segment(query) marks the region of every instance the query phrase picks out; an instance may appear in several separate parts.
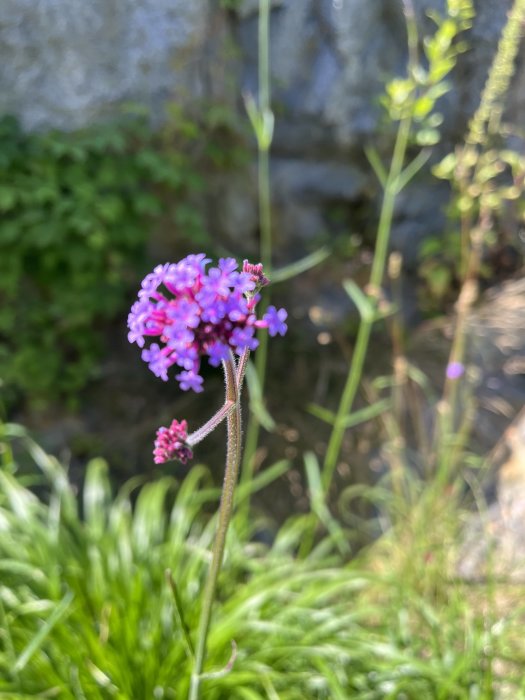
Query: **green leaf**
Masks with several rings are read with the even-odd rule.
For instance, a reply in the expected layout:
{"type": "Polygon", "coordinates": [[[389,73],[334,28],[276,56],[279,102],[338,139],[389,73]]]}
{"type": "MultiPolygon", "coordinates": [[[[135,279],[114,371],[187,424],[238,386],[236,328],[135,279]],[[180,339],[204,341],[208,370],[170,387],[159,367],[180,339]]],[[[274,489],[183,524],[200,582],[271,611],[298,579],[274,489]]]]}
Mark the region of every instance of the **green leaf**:
{"type": "Polygon", "coordinates": [[[347,556],[352,552],[344,532],[341,526],[331,514],[326,504],[324,490],[322,484],[321,471],[316,455],[311,452],[307,452],[304,456],[304,460],[306,473],[310,495],[312,509],[319,519],[329,532],[331,537],[343,556],[347,556]]]}
{"type": "Polygon", "coordinates": [[[452,276],[452,272],[450,268],[441,265],[437,265],[430,270],[425,275],[432,294],[439,299],[443,298],[449,289],[450,287],[452,276]]]}
{"type": "Polygon", "coordinates": [[[96,539],[100,538],[104,534],[107,524],[108,505],[111,497],[111,492],[108,477],[108,470],[107,463],[100,458],[91,460],[87,467],[83,496],[84,515],[90,530],[96,539]]]}
{"type": "Polygon", "coordinates": [[[16,205],[17,199],[17,194],[15,189],[10,187],[0,186],[0,211],[6,212],[12,209],[16,205]]]}
{"type": "Polygon", "coordinates": [[[236,502],[240,503],[252,494],[256,493],[275,481],[287,472],[290,468],[290,464],[289,460],[280,460],[271,466],[264,469],[253,477],[249,483],[242,483],[237,487],[236,496],[236,502]]]}
{"type": "Polygon", "coordinates": [[[313,415],[327,423],[331,425],[334,425],[336,418],[336,414],[333,412],[321,406],[312,403],[308,405],[307,410],[313,415]]]}
{"type": "Polygon", "coordinates": [[[434,107],[435,101],[433,100],[426,94],[416,100],[414,104],[413,112],[415,120],[420,120],[427,116],[431,111],[434,107]]]}
{"type": "Polygon", "coordinates": [[[322,247],[313,253],[308,255],[301,259],[284,267],[272,271],[271,276],[271,283],[273,284],[285,281],[298,275],[316,266],[328,258],[331,251],[326,247],[322,247]]]}
{"type": "Polygon", "coordinates": [[[439,142],[440,138],[440,134],[438,130],[430,128],[425,128],[420,130],[416,134],[416,142],[421,146],[431,146],[435,145],[439,142]]]}
{"type": "Polygon", "coordinates": [[[250,407],[260,424],[269,432],[275,431],[275,422],[266,408],[264,404],[261,387],[259,382],[257,373],[252,363],[249,361],[246,370],[246,379],[249,391],[250,407]]]}
{"type": "Polygon", "coordinates": [[[350,414],[343,419],[342,423],[345,428],[349,428],[377,417],[387,411],[391,408],[391,403],[389,399],[383,399],[385,400],[380,400],[362,409],[356,411],[350,414]]]}
{"type": "Polygon", "coordinates": [[[362,319],[369,322],[375,318],[376,312],[375,307],[369,297],[366,296],[353,280],[349,279],[343,280],[343,287],[348,295],[354,303],[362,319]]]}
{"type": "Polygon", "coordinates": [[[377,150],[373,147],[365,147],[364,150],[365,154],[377,177],[382,187],[385,187],[387,180],[387,172],[381,160],[377,150]]]}
{"type": "Polygon", "coordinates": [[[264,151],[268,150],[272,142],[274,125],[274,116],[272,110],[260,110],[251,94],[245,94],[244,99],[245,107],[255,135],[260,150],[264,151]]]}
{"type": "Polygon", "coordinates": [[[124,212],[124,203],[120,197],[109,195],[108,196],[99,198],[97,201],[96,208],[99,214],[103,220],[112,223],[114,223],[120,220],[124,212]]]}
{"type": "Polygon", "coordinates": [[[457,163],[457,157],[455,153],[450,153],[431,169],[435,176],[442,179],[449,179],[453,176],[457,163]]]}
{"type": "Polygon", "coordinates": [[[151,547],[159,543],[163,538],[167,522],[166,501],[168,492],[173,489],[176,483],[172,477],[165,477],[154,483],[146,484],[141,490],[135,508],[133,523],[133,540],[138,552],[144,553],[151,547]]]}
{"type": "Polygon", "coordinates": [[[47,620],[43,624],[33,637],[30,642],[23,651],[18,658],[13,669],[16,674],[23,670],[32,657],[42,645],[54,627],[66,613],[74,597],[72,592],[68,591],[62,600],[58,604],[47,620]]]}
{"type": "Polygon", "coordinates": [[[138,194],[133,203],[137,212],[144,215],[155,216],[161,213],[162,209],[161,200],[151,193],[143,192],[138,194]]]}
{"type": "Polygon", "coordinates": [[[167,569],[166,572],[166,579],[171,590],[173,598],[176,614],[176,619],[180,628],[185,647],[186,654],[192,663],[194,662],[195,652],[191,638],[189,628],[184,615],[184,608],[175,579],[172,574],[171,570],[167,569]]]}

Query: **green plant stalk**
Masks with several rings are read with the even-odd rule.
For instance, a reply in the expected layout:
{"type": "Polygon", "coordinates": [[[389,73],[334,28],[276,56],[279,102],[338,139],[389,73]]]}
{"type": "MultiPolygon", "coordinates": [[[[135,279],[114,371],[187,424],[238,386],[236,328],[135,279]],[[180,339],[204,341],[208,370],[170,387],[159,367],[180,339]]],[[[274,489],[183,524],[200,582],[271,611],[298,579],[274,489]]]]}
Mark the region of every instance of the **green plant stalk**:
{"type": "MultiPolygon", "coordinates": [[[[270,175],[269,152],[271,142],[257,137],[258,151],[258,206],[259,210],[260,258],[267,276],[271,275],[272,255],[270,175]]],[[[269,28],[270,0],[259,0],[258,49],[258,107],[260,115],[269,114],[270,108],[269,28]]],[[[246,436],[243,465],[240,479],[243,484],[250,483],[253,478],[255,463],[255,455],[259,438],[260,424],[257,416],[251,413],[249,419],[246,436]]],[[[259,385],[263,394],[265,381],[268,350],[268,338],[266,333],[258,333],[259,343],[255,364],[259,385]]],[[[265,312],[269,304],[270,296],[267,291],[261,307],[261,313],[265,312]]],[[[249,497],[243,505],[246,513],[249,508],[249,497]]]]}
{"type": "Polygon", "coordinates": [[[188,700],[198,700],[200,684],[203,677],[203,669],[206,653],[206,645],[217,584],[225,549],[227,533],[233,510],[235,488],[238,476],[241,453],[241,438],[242,432],[239,388],[236,375],[237,371],[233,355],[231,353],[229,360],[223,363],[226,385],[226,402],[234,402],[235,409],[227,415],[227,430],[228,434],[226,467],[219,510],[217,532],[212,555],[212,559],[205,586],[200,620],[199,623],[194,665],[191,677],[190,689],[188,700]]]}
{"type": "MultiPolygon", "coordinates": [[[[385,271],[391,229],[396,197],[398,193],[398,180],[403,170],[412,120],[411,116],[406,116],[399,124],[390,167],[385,186],[378,227],[375,252],[370,277],[368,294],[370,299],[375,299],[376,305],[379,297],[380,287],[385,271]]],[[[344,419],[351,410],[361,380],[372,328],[375,321],[375,315],[361,318],[354,352],[330,437],[323,466],[323,486],[326,494],[332,482],[345,431],[344,419]]]]}
{"type": "MultiPolygon", "coordinates": [[[[503,32],[481,96],[480,104],[470,124],[466,144],[483,149],[489,136],[498,133],[505,99],[515,68],[515,62],[520,44],[522,26],[525,21],[525,0],[516,0],[513,6],[503,32]]],[[[463,363],[465,355],[466,336],[468,315],[478,295],[477,280],[483,252],[484,235],[490,226],[490,214],[480,212],[478,219],[478,230],[474,239],[472,234],[473,222],[468,218],[461,221],[462,249],[462,286],[457,304],[456,328],[449,362],[463,363]]],[[[459,384],[458,379],[446,379],[437,429],[434,439],[435,445],[441,446],[437,468],[437,481],[442,487],[448,483],[468,438],[470,423],[464,421],[460,428],[456,427],[459,395],[459,384]],[[450,439],[456,435],[453,445],[450,439]]],[[[468,192],[469,182],[461,182],[464,197],[468,192]]],[[[471,181],[476,182],[478,169],[476,165],[471,181]]]]}

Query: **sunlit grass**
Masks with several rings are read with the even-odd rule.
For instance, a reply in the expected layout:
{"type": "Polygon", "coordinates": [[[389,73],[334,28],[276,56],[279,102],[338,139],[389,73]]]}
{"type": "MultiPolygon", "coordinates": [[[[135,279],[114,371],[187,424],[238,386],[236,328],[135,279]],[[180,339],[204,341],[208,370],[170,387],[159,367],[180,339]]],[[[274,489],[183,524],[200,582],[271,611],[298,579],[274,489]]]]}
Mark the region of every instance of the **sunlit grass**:
{"type": "MultiPolygon", "coordinates": [[[[416,508],[349,564],[342,561],[327,541],[321,541],[306,559],[297,558],[304,521],[290,520],[267,547],[252,538],[258,523],[249,531],[240,531],[240,518],[231,530],[210,637],[203,697],[212,699],[393,698],[494,698],[499,686],[515,699],[524,696],[520,668],[525,656],[521,632],[521,601],[515,587],[506,597],[490,583],[470,585],[453,577],[449,563],[454,548],[453,513],[456,506],[450,498],[440,509],[427,509],[428,522],[416,508]],[[238,649],[230,670],[226,669],[234,643],[238,649]]],[[[46,479],[46,498],[41,500],[26,487],[5,449],[4,466],[0,473],[0,698],[53,697],[68,699],[129,698],[186,698],[191,667],[190,655],[199,615],[199,603],[215,525],[205,512],[217,496],[205,467],[195,467],[180,485],[170,477],[144,485],[129,483],[115,497],[111,495],[105,463],[95,460],[89,464],[79,510],[76,496],[61,465],[26,439],[25,443],[46,479]],[[172,572],[190,637],[186,641],[165,571],[172,572]]]]}

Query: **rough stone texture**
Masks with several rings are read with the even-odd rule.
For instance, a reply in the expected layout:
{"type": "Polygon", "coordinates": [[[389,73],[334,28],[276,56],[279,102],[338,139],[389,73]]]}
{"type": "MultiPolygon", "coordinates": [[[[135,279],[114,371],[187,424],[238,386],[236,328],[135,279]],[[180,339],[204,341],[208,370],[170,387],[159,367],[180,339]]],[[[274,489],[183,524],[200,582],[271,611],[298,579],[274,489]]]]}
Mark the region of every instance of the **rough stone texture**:
{"type": "MultiPolygon", "coordinates": [[[[70,127],[95,119],[121,99],[138,98],[158,102],[182,86],[194,95],[204,89],[200,68],[207,58],[210,41],[221,35],[217,10],[205,0],[113,0],[4,0],[0,5],[0,109],[18,113],[28,128],[50,125],[70,127]]],[[[385,79],[402,71],[406,60],[406,40],[400,0],[282,0],[272,3],[271,30],[271,50],[274,102],[278,113],[275,149],[309,155],[318,149],[340,158],[342,149],[355,146],[376,134],[378,110],[375,101],[385,79]]],[[[453,131],[474,109],[511,0],[478,0],[476,21],[470,36],[471,49],[454,75],[455,97],[449,101],[449,122],[445,131],[453,131]]],[[[244,0],[233,23],[243,69],[242,87],[255,92],[257,79],[257,19],[255,2],[244,0]]],[[[422,34],[433,26],[424,13],[428,9],[443,10],[444,0],[415,0],[422,34]]],[[[513,102],[524,100],[523,89],[513,94],[513,102]]]]}
{"type": "Polygon", "coordinates": [[[197,97],[203,89],[199,74],[199,64],[207,34],[208,6],[206,0],[178,1],[168,0],[19,0],[3,0],[0,6],[0,111],[19,115],[25,127],[31,129],[53,126],[69,129],[82,126],[111,112],[115,104],[124,100],[141,100],[160,109],[162,101],[177,92],[197,97]]]}
{"type": "MultiPolygon", "coordinates": [[[[363,139],[376,137],[378,116],[377,97],[386,79],[403,72],[407,56],[404,22],[400,0],[339,0],[284,0],[272,13],[271,36],[271,52],[274,102],[279,107],[275,144],[276,150],[304,153],[320,149],[319,155],[330,153],[332,157],[341,157],[341,151],[361,145],[363,139]]],[[[478,0],[476,21],[470,35],[471,50],[463,57],[452,79],[455,90],[452,98],[441,105],[449,122],[445,124],[445,133],[452,133],[463,126],[475,107],[511,1],[478,0]]],[[[238,24],[238,35],[243,54],[243,88],[255,91],[257,79],[256,16],[249,15],[238,24]]],[[[432,22],[425,16],[428,9],[443,11],[444,0],[415,0],[421,36],[432,30],[432,22]]]]}
{"type": "MultiPolygon", "coordinates": [[[[362,155],[363,143],[374,143],[387,157],[391,150],[391,136],[380,132],[378,99],[385,81],[396,74],[403,74],[407,58],[405,28],[401,1],[394,0],[284,0],[273,9],[271,17],[271,55],[273,101],[277,117],[273,151],[275,159],[274,203],[275,225],[280,240],[292,237],[307,242],[322,234],[334,235],[329,216],[334,205],[348,204],[347,230],[354,230],[354,210],[363,210],[363,201],[372,203],[367,223],[373,229],[379,189],[370,175],[370,167],[362,155]],[[341,163],[351,163],[356,171],[350,182],[346,176],[339,188],[325,185],[341,176],[341,163]],[[308,178],[309,196],[305,198],[297,179],[301,182],[308,178]],[[315,160],[316,173],[311,172],[310,163],[315,160]]],[[[444,116],[442,152],[447,152],[462,135],[478,101],[511,1],[478,0],[476,21],[470,35],[471,50],[462,57],[452,77],[453,92],[441,100],[440,108],[444,116]]],[[[418,259],[418,245],[425,237],[440,235],[445,225],[443,210],[448,195],[447,186],[430,177],[426,169],[398,200],[392,235],[392,247],[403,252],[406,270],[415,270],[418,259]]],[[[242,53],[242,89],[255,93],[257,85],[257,17],[245,12],[235,28],[242,53]]],[[[432,22],[425,14],[430,9],[444,11],[444,0],[414,0],[421,36],[432,31],[432,22]]],[[[517,77],[508,113],[515,118],[525,109],[522,71],[517,77]]]]}

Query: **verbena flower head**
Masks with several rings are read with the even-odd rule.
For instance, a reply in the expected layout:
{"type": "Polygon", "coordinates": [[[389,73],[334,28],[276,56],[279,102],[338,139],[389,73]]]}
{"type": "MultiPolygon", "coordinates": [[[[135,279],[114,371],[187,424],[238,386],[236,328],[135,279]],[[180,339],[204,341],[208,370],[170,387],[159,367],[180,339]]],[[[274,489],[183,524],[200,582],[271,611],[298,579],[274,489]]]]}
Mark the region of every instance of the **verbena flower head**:
{"type": "Polygon", "coordinates": [[[267,328],[271,336],[286,334],[287,311],[270,306],[262,319],[257,319],[255,309],[260,297],[258,291],[268,283],[261,264],[251,264],[245,261],[241,272],[234,258],[221,258],[216,267],[207,267],[211,261],[202,254],[188,256],[179,262],[159,265],[143,280],[137,301],[133,304],[128,319],[128,340],[142,348],[142,358],[156,376],[167,382],[169,369],[174,365],[180,370],[175,376],[182,390],[202,391],[203,378],[199,375],[201,358],[205,355],[211,365],[216,366],[228,359],[232,350],[239,355],[247,349],[253,350],[259,345],[255,335],[257,328],[267,328]],[[155,341],[145,348],[146,339],[155,341]]]}

